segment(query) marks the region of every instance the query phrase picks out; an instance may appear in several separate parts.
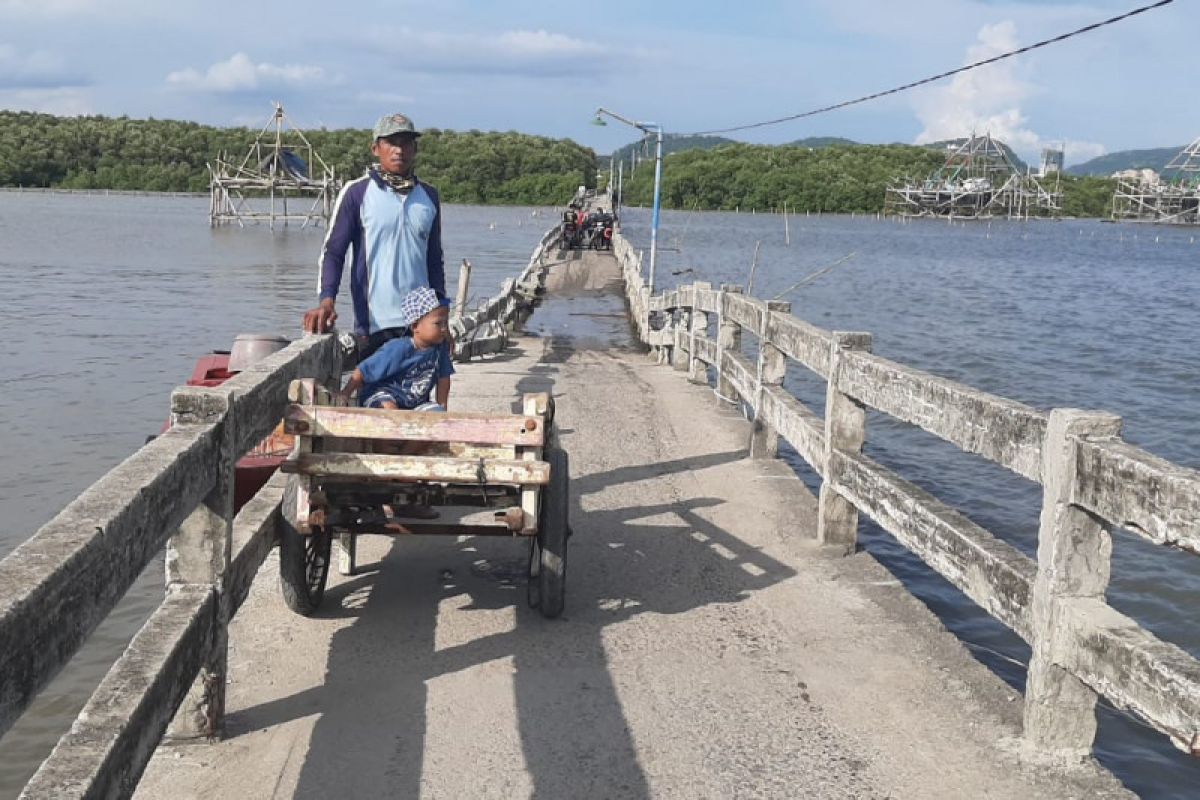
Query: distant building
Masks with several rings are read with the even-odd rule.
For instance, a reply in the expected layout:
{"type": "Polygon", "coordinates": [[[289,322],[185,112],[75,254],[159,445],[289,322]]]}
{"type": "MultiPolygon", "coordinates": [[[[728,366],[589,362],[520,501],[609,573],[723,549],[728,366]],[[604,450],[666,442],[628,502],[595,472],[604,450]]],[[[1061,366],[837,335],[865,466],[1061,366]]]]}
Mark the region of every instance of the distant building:
{"type": "Polygon", "coordinates": [[[1045,177],[1052,174],[1063,172],[1064,158],[1064,150],[1061,146],[1057,148],[1043,148],[1041,155],[1041,165],[1038,174],[1039,177],[1045,177]]]}
{"type": "Polygon", "coordinates": [[[1145,168],[1143,169],[1129,169],[1117,171],[1110,176],[1114,179],[1131,181],[1147,185],[1156,185],[1162,182],[1161,177],[1154,169],[1145,168]]]}

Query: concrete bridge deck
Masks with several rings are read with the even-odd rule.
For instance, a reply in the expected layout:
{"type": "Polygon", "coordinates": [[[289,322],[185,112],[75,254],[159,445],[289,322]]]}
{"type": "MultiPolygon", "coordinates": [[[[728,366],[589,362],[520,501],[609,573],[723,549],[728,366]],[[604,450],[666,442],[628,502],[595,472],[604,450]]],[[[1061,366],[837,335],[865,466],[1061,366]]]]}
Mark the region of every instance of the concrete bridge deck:
{"type": "Polygon", "coordinates": [[[271,556],[231,627],[227,735],[220,743],[161,746],[143,779],[136,797],[547,798],[1054,798],[1127,796],[1114,779],[1092,772],[1066,777],[1029,765],[1017,755],[1022,698],[989,673],[871,556],[833,557],[813,543],[816,501],[783,462],[747,459],[748,424],[701,387],[632,348],[615,259],[588,253],[551,269],[550,294],[514,347],[501,356],[460,366],[450,400],[457,410],[495,410],[531,391],[553,391],[562,440],[571,458],[573,523],[566,613],[550,622],[525,606],[525,546],[518,541],[366,538],[358,545],[362,574],[346,578],[333,574],[323,610],[311,620],[290,613],[279,597],[276,558],[271,556]]]}

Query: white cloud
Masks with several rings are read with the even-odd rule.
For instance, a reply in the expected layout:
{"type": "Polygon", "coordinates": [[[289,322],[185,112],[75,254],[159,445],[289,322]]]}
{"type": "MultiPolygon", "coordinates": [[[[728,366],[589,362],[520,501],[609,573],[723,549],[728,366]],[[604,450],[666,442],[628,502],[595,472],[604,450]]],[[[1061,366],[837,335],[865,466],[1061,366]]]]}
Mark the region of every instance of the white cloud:
{"type": "Polygon", "coordinates": [[[180,89],[221,93],[239,92],[281,86],[293,86],[328,82],[324,71],[321,67],[295,64],[279,66],[268,63],[254,63],[246,53],[239,52],[225,61],[213,64],[203,73],[193,67],[168,73],[166,82],[180,89]]]}
{"type": "MultiPolygon", "coordinates": [[[[368,36],[370,44],[378,53],[396,60],[397,65],[413,71],[444,73],[477,73],[563,76],[568,74],[594,73],[597,68],[616,61],[616,53],[603,45],[542,29],[505,31],[497,34],[453,33],[416,30],[403,27],[394,29],[374,30],[368,36]]],[[[626,52],[623,57],[630,58],[637,54],[626,52]]]]}
{"type": "MultiPolygon", "coordinates": [[[[180,4],[165,4],[158,0],[0,0],[0,19],[38,21],[52,21],[58,24],[61,18],[68,18],[63,24],[78,24],[85,19],[93,23],[101,21],[112,23],[117,20],[143,25],[152,18],[161,19],[177,12],[180,4]]],[[[194,20],[196,11],[182,6],[182,13],[189,15],[194,20]]]]}
{"type": "Polygon", "coordinates": [[[0,15],[24,17],[43,16],[53,16],[100,9],[103,4],[97,0],[0,0],[0,15]]]}
{"type": "Polygon", "coordinates": [[[495,41],[495,50],[510,57],[525,58],[551,58],[599,56],[607,51],[603,46],[564,35],[540,30],[535,31],[511,31],[503,33],[495,41]]]}
{"type": "Polygon", "coordinates": [[[377,105],[383,107],[395,107],[409,105],[415,103],[415,98],[411,96],[397,93],[364,90],[357,93],[356,100],[361,103],[377,105]]]}
{"type": "Polygon", "coordinates": [[[1074,163],[1080,163],[1105,154],[1109,151],[1104,145],[1094,142],[1067,139],[1059,143],[1063,146],[1065,162],[1069,164],[1074,163]]]}
{"type": "Polygon", "coordinates": [[[42,50],[23,52],[11,45],[0,43],[0,88],[43,89],[69,85],[78,86],[85,82],[75,76],[68,74],[62,59],[56,54],[42,50]]]}
{"type": "MultiPolygon", "coordinates": [[[[913,105],[924,128],[916,138],[918,144],[988,133],[1007,144],[1028,161],[1037,163],[1042,147],[1063,145],[1062,139],[1044,137],[1030,128],[1028,119],[1021,109],[1022,103],[1037,91],[1036,85],[1026,78],[1028,65],[1016,60],[1005,60],[956,75],[948,84],[921,91],[914,96],[913,105]]],[[[964,64],[974,63],[1018,48],[1015,23],[1008,21],[982,27],[978,33],[978,41],[969,47],[964,64]]],[[[1084,160],[1105,153],[1104,146],[1094,142],[1067,140],[1066,155],[1069,161],[1084,160]]]]}
{"type": "Polygon", "coordinates": [[[10,91],[0,90],[0,108],[16,110],[41,112],[61,116],[73,116],[90,115],[96,113],[94,107],[86,93],[78,88],[66,87],[46,90],[33,89],[10,91]]]}

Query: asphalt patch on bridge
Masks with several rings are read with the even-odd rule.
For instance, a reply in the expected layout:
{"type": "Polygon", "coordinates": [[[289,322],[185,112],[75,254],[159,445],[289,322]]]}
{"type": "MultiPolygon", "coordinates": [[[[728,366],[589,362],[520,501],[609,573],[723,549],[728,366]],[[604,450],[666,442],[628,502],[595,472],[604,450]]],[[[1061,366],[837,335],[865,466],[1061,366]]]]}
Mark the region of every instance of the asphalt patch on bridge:
{"type": "Polygon", "coordinates": [[[553,340],[552,351],[596,350],[611,349],[636,351],[643,349],[632,328],[624,295],[624,284],[615,258],[609,253],[567,251],[562,257],[549,260],[545,299],[525,325],[525,333],[553,340]]]}

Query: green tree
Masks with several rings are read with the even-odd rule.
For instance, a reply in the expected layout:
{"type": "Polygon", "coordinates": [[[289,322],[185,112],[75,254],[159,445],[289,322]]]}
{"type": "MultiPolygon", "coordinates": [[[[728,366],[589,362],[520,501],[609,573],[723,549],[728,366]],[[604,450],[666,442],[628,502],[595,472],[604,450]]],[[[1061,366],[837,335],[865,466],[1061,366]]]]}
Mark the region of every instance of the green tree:
{"type": "MultiPolygon", "coordinates": [[[[246,156],[258,131],[245,128],[219,128],[180,121],[96,116],[69,118],[26,112],[0,111],[0,185],[96,189],[206,192],[210,180],[206,165],[222,153],[236,163],[246,156]]],[[[597,170],[595,152],[573,142],[511,132],[454,132],[434,129],[422,137],[418,173],[441,190],[446,202],[552,204],[563,202],[580,183],[593,187],[597,170]]],[[[342,179],[358,177],[372,161],[369,130],[359,129],[305,131],[316,151],[342,179]]]]}

